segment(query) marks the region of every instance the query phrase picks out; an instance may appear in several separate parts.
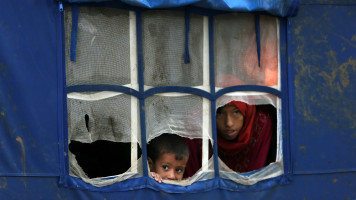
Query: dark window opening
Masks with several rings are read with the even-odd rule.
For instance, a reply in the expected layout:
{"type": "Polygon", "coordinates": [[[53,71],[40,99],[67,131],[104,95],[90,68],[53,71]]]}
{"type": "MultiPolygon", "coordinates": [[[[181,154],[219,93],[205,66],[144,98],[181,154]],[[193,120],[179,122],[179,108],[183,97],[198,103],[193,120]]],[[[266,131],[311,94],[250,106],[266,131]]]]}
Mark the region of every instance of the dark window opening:
{"type": "MultiPolygon", "coordinates": [[[[116,175],[121,174],[127,171],[131,166],[131,143],[115,142],[108,141],[104,140],[99,140],[92,143],[84,143],[76,141],[71,141],[69,145],[69,150],[74,154],[77,161],[79,165],[88,176],[90,178],[104,177],[116,175]]],[[[141,149],[137,143],[138,154],[137,152],[137,158],[141,157],[141,149]]]]}
{"type": "MultiPolygon", "coordinates": [[[[184,178],[187,178],[193,176],[198,170],[202,168],[202,156],[203,152],[202,148],[203,144],[202,139],[198,138],[193,139],[185,138],[184,138],[186,142],[189,149],[189,158],[186,169],[184,174],[184,178]]],[[[209,153],[208,157],[210,160],[213,155],[213,150],[211,141],[209,141],[209,153]]]]}
{"type": "Polygon", "coordinates": [[[272,130],[271,141],[269,150],[265,165],[266,166],[276,161],[277,145],[277,112],[275,107],[271,105],[261,105],[256,107],[263,107],[260,109],[265,109],[267,113],[269,113],[271,117],[273,126],[272,125],[272,130]]]}
{"type": "MultiPolygon", "coordinates": [[[[277,113],[276,108],[272,105],[256,105],[256,112],[263,116],[263,120],[269,120],[272,126],[270,134],[271,139],[270,140],[270,144],[269,149],[267,154],[263,159],[266,161],[262,167],[266,166],[276,161],[277,143],[277,113]]],[[[202,153],[202,139],[189,139],[187,138],[185,139],[190,151],[190,155],[184,177],[190,177],[194,175],[202,166],[202,159],[201,161],[202,153]]],[[[243,165],[244,160],[240,162],[230,161],[232,160],[236,160],[245,155],[242,154],[248,153],[250,150],[240,152],[240,155],[236,154],[232,156],[228,156],[224,155],[218,150],[220,159],[223,161],[227,161],[236,165],[243,165]]],[[[213,150],[211,142],[209,145],[209,158],[211,158],[213,150]]],[[[244,172],[248,172],[252,170],[243,170],[241,171],[232,169],[235,171],[243,173],[244,172]]],[[[230,167],[229,164],[226,165],[230,167]]],[[[250,166],[246,168],[251,168],[250,166]]],[[[258,169],[253,169],[254,171],[258,169]]]]}
{"type": "MultiPolygon", "coordinates": [[[[231,169],[236,172],[243,173],[249,172],[260,169],[275,161],[276,160],[277,128],[277,117],[276,108],[271,105],[255,105],[256,110],[255,113],[255,117],[247,121],[247,118],[252,116],[246,113],[242,127],[235,140],[227,140],[225,135],[218,136],[218,150],[219,158],[231,169]],[[245,127],[251,127],[249,129],[245,127]]],[[[224,129],[228,128],[224,123],[224,129]]]]}

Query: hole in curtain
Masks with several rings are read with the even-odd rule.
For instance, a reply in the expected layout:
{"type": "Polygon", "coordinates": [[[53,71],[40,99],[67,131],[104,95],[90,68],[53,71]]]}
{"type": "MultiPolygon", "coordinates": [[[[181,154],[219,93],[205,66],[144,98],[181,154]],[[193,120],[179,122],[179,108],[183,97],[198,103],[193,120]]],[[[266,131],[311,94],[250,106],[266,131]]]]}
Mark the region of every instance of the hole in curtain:
{"type": "MultiPolygon", "coordinates": [[[[229,103],[230,107],[236,107],[238,111],[236,111],[233,109],[229,110],[226,106],[218,108],[217,113],[217,123],[218,145],[218,151],[219,159],[227,166],[223,166],[222,169],[227,169],[228,168],[236,172],[243,173],[249,172],[263,168],[276,160],[277,144],[277,112],[275,107],[271,104],[259,105],[254,105],[255,109],[255,116],[249,114],[251,109],[247,108],[246,110],[239,108],[239,104],[229,103]],[[226,122],[227,118],[222,117],[230,111],[237,113],[238,112],[243,116],[243,123],[240,128],[238,135],[235,139],[230,139],[227,131],[232,130],[234,126],[231,125],[229,129],[226,122]],[[222,109],[226,109],[223,112],[222,109]],[[219,120],[219,114],[221,117],[219,120]]],[[[230,114],[230,123],[234,124],[239,123],[234,119],[230,114]]]]}
{"type": "Polygon", "coordinates": [[[147,141],[157,137],[163,133],[172,133],[183,137],[189,148],[190,154],[184,177],[190,177],[189,183],[181,185],[188,185],[194,182],[213,178],[213,161],[208,159],[212,157],[212,150],[209,157],[209,139],[211,141],[210,102],[202,97],[196,95],[180,93],[163,93],[161,94],[153,95],[145,99],[146,125],[147,141]]]}
{"type": "Polygon", "coordinates": [[[163,180],[182,180],[187,178],[185,171],[187,169],[186,166],[188,160],[192,155],[188,146],[188,143],[185,141],[190,139],[183,137],[178,134],[163,133],[149,141],[147,145],[147,154],[150,172],[153,172],[159,174],[163,180]],[[178,170],[183,170],[183,174],[176,171],[178,170]],[[173,169],[175,176],[171,177],[173,169]],[[160,170],[163,166],[164,170],[160,170]]]}
{"type": "MultiPolygon", "coordinates": [[[[90,178],[104,177],[116,175],[121,174],[127,171],[131,166],[131,143],[118,142],[114,142],[105,140],[98,140],[94,142],[90,143],[84,143],[72,140],[69,145],[69,150],[74,154],[77,161],[79,165],[87,175],[90,178]]],[[[140,146],[137,143],[137,157],[139,158],[142,153],[140,146]]]]}
{"type": "MultiPolygon", "coordinates": [[[[260,147],[270,146],[267,148],[263,148],[264,152],[260,152],[263,156],[258,158],[263,160],[263,164],[254,164],[250,166],[249,162],[252,158],[248,156],[259,156],[248,147],[243,150],[239,153],[229,155],[222,152],[224,151],[219,151],[219,146],[218,149],[219,157],[230,168],[236,172],[248,172],[259,169],[268,165],[276,161],[277,145],[277,117],[276,108],[272,105],[268,104],[266,105],[256,105],[256,111],[259,118],[255,124],[260,124],[254,128],[257,129],[268,129],[268,133],[266,132],[264,136],[268,138],[268,144],[264,145],[260,143],[260,147]]],[[[190,177],[194,175],[202,166],[202,139],[194,139],[184,138],[188,146],[190,151],[190,155],[184,177],[190,177]]],[[[209,160],[213,154],[212,145],[209,141],[209,160]]],[[[251,139],[250,146],[257,142],[255,137],[251,139]]]]}
{"type": "MultiPolygon", "coordinates": [[[[184,178],[186,178],[194,176],[198,171],[202,169],[202,156],[203,149],[202,151],[203,145],[202,139],[198,138],[188,139],[190,138],[184,138],[189,149],[189,153],[190,153],[188,162],[187,163],[187,167],[184,174],[184,178]]],[[[213,150],[211,141],[209,141],[209,152],[208,156],[209,160],[212,159],[213,154],[213,150]]]]}
{"type": "Polygon", "coordinates": [[[85,124],[88,131],[89,132],[90,132],[89,127],[89,118],[88,114],[85,114],[85,124]]]}

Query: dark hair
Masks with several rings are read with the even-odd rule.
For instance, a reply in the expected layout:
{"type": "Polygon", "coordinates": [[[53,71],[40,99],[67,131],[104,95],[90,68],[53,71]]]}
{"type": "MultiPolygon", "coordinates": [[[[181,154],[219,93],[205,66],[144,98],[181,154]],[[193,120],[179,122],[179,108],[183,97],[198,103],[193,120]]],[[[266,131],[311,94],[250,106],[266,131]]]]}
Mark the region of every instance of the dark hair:
{"type": "Polygon", "coordinates": [[[148,143],[147,148],[147,156],[151,158],[154,163],[162,153],[171,153],[175,154],[175,158],[176,160],[180,160],[184,158],[185,157],[189,158],[189,151],[188,147],[183,138],[179,136],[174,134],[165,133],[153,139],[148,143]]]}

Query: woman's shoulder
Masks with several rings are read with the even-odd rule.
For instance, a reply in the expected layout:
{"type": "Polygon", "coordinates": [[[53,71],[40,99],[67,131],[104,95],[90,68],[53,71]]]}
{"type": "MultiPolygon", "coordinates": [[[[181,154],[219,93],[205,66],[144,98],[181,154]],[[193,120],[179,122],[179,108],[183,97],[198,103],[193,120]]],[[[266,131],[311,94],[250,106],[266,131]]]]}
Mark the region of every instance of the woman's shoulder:
{"type": "Polygon", "coordinates": [[[257,105],[256,108],[256,113],[255,117],[254,128],[256,132],[259,132],[263,130],[268,130],[267,132],[275,131],[276,125],[277,124],[276,109],[274,106],[270,105],[257,105]]]}
{"type": "Polygon", "coordinates": [[[256,105],[256,120],[260,121],[271,122],[275,122],[276,118],[276,108],[274,106],[270,105],[256,105]]]}

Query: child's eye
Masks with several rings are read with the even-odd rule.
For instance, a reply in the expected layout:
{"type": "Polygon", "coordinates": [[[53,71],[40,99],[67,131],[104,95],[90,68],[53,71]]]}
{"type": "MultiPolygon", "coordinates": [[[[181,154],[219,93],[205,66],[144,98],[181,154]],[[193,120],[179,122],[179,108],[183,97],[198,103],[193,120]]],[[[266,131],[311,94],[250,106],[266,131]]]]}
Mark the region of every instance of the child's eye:
{"type": "Polygon", "coordinates": [[[182,173],[184,171],[181,169],[176,169],[177,174],[178,173],[182,173]]]}
{"type": "Polygon", "coordinates": [[[163,165],[162,167],[164,170],[168,170],[169,168],[167,165],[163,165]]]}

